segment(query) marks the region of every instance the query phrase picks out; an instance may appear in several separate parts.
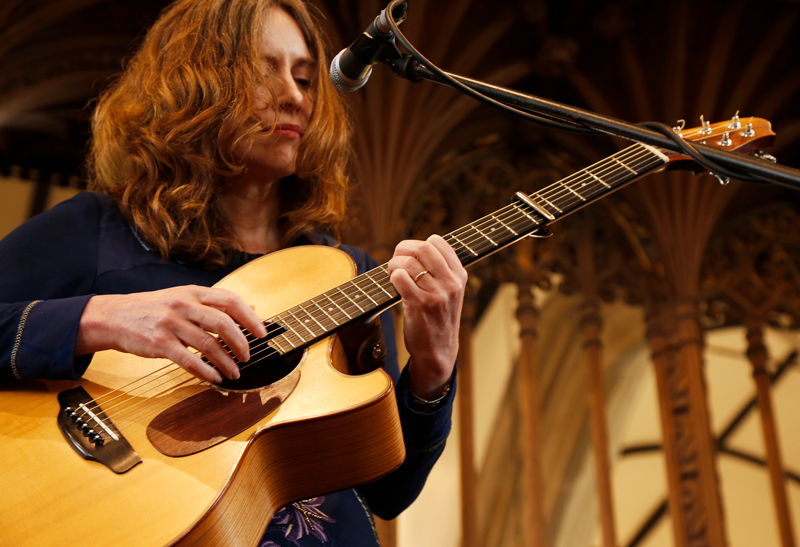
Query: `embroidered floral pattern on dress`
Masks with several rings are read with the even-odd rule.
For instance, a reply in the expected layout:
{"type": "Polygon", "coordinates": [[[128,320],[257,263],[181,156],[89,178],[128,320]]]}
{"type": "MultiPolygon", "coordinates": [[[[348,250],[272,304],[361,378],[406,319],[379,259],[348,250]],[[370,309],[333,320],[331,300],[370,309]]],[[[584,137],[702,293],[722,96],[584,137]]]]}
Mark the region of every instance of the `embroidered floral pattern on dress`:
{"type": "MultiPolygon", "coordinates": [[[[287,540],[297,547],[301,547],[299,540],[308,536],[312,536],[318,539],[323,544],[329,542],[323,527],[323,522],[335,523],[335,520],[322,512],[319,507],[324,501],[325,497],[318,497],[295,502],[280,509],[273,517],[268,528],[282,530],[287,540]]],[[[258,547],[282,547],[271,540],[267,540],[258,547]]]]}

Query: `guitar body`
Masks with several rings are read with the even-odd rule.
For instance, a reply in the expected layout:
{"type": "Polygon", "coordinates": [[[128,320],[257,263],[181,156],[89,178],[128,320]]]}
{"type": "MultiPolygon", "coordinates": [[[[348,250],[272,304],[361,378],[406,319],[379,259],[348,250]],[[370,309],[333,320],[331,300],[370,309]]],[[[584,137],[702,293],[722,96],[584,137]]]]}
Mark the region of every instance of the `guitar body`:
{"type": "MultiPolygon", "coordinates": [[[[0,500],[0,545],[160,546],[165,545],[256,545],[273,514],[287,502],[346,489],[382,477],[402,464],[405,454],[391,379],[381,369],[358,377],[342,374],[344,353],[334,335],[308,348],[293,375],[298,376],[279,406],[261,396],[261,390],[224,395],[199,385],[192,390],[213,393],[204,412],[185,420],[169,440],[189,455],[168,457],[154,446],[147,434],[155,416],[172,405],[171,399],[181,388],[173,389],[167,397],[160,388],[101,404],[142,461],[119,475],[100,463],[83,459],[66,440],[57,424],[59,392],[81,385],[94,399],[166,367],[175,370],[170,363],[110,351],[98,353],[81,381],[24,382],[0,391],[0,463],[3,479],[3,494],[0,500]],[[204,437],[210,423],[236,419],[238,407],[268,405],[259,421],[204,449],[195,449],[192,443],[204,437]],[[121,401],[140,410],[115,419],[112,407],[121,401]],[[151,406],[156,412],[140,411],[151,406]]],[[[352,260],[344,252],[324,246],[306,246],[276,252],[247,264],[215,285],[241,294],[262,318],[272,316],[350,279],[356,273],[352,260]]]]}

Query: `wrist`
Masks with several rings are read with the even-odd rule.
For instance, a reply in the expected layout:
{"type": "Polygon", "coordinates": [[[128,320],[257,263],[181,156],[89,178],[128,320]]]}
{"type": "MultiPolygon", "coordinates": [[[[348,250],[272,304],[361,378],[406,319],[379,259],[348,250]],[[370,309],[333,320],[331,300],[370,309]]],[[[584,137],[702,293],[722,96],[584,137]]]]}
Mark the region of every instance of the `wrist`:
{"type": "Polygon", "coordinates": [[[416,410],[423,411],[433,411],[444,405],[448,395],[451,390],[452,384],[449,382],[443,386],[438,396],[434,399],[429,399],[423,398],[417,395],[409,388],[410,401],[409,399],[410,406],[416,410]]]}
{"type": "Polygon", "coordinates": [[[104,331],[108,323],[103,307],[106,296],[93,296],[88,301],[84,309],[80,319],[76,343],[75,355],[83,355],[92,353],[106,349],[110,349],[109,345],[103,343],[104,331]]]}

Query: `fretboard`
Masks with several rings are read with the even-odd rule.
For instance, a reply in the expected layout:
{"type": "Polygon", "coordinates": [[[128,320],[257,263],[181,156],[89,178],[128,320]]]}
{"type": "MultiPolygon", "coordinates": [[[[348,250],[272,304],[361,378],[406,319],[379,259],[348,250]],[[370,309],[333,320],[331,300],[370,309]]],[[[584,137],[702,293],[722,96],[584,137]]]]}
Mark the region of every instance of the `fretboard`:
{"type": "MultiPolygon", "coordinates": [[[[603,197],[666,163],[669,159],[657,149],[641,144],[636,144],[530,195],[520,195],[518,200],[503,208],[443,237],[453,248],[464,266],[468,266],[603,197]]],[[[389,279],[386,263],[277,315],[268,321],[283,327],[283,333],[270,339],[269,345],[283,354],[305,347],[327,336],[353,321],[382,311],[400,301],[400,297],[389,279]]]]}

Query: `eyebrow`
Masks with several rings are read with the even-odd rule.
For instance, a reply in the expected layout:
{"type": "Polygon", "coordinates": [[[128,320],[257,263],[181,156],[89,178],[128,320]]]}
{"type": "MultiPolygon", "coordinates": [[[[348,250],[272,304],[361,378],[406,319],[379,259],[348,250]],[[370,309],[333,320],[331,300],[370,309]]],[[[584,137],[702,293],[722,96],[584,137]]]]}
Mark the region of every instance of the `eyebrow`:
{"type": "MultiPolygon", "coordinates": [[[[310,57],[301,57],[291,66],[298,66],[303,67],[316,68],[318,64],[317,61],[310,57]]],[[[268,62],[273,65],[277,64],[277,60],[275,57],[268,55],[262,55],[261,59],[268,62]]]]}

